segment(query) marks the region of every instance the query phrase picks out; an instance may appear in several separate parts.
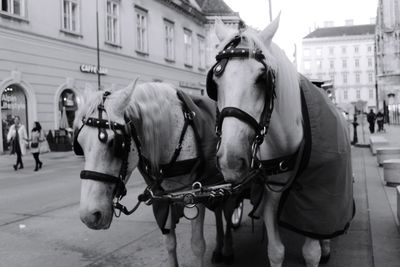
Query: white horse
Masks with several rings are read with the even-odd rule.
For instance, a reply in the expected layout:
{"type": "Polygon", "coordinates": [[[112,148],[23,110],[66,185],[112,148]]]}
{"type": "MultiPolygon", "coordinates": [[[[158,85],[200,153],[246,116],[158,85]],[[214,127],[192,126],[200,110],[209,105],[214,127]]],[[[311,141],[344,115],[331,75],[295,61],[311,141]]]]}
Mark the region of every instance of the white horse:
{"type": "MultiPolygon", "coordinates": [[[[113,200],[120,195],[133,170],[138,166],[141,156],[149,160],[152,173],[159,173],[159,166],[169,163],[178,143],[181,138],[181,131],[184,127],[185,115],[182,109],[182,101],[178,99],[176,89],[170,85],[163,83],[144,83],[136,86],[132,83],[127,88],[111,92],[111,95],[104,95],[104,91],[85,90],[85,100],[75,121],[75,127],[80,129],[75,144],[76,148],[80,147],[85,157],[84,170],[81,174],[82,182],[81,186],[80,215],[81,220],[91,229],[109,229],[114,212],[113,200]],[[137,141],[131,143],[126,157],[119,155],[127,146],[128,138],[134,137],[136,133],[137,141]],[[131,122],[136,130],[132,133],[131,122]],[[122,176],[123,184],[118,180],[122,176]],[[99,127],[96,123],[105,125],[99,127]]],[[[204,205],[198,204],[199,216],[191,221],[192,227],[191,245],[196,266],[204,266],[205,241],[203,231],[205,210],[204,205]]],[[[195,158],[199,156],[193,127],[189,126],[181,143],[181,149],[177,161],[195,158]]],[[[170,212],[166,224],[173,224],[165,235],[165,242],[170,266],[178,266],[178,261],[176,247],[175,222],[170,212]]],[[[166,191],[178,189],[185,185],[191,186],[193,182],[193,175],[185,174],[172,177],[162,181],[161,186],[166,191]]],[[[216,212],[217,228],[217,244],[216,253],[221,255],[223,237],[221,209],[216,212]]],[[[205,127],[210,127],[213,134],[215,122],[211,120],[205,127]]],[[[145,180],[149,184],[152,177],[145,180]]]]}
{"type": "MultiPolygon", "coordinates": [[[[218,164],[226,180],[235,184],[239,184],[245,181],[252,169],[262,160],[283,159],[290,163],[277,162],[268,177],[279,183],[266,182],[264,187],[263,198],[259,207],[266,226],[268,238],[268,255],[271,267],[277,267],[282,266],[285,250],[279,233],[277,213],[283,191],[289,187],[299,168],[299,152],[304,151],[305,130],[298,73],[281,49],[271,41],[278,28],[279,22],[279,17],[258,34],[248,29],[242,33],[224,26],[221,21],[216,22],[216,33],[219,40],[221,51],[217,57],[217,62],[211,70],[207,78],[207,89],[209,96],[218,101],[218,108],[221,112],[219,133],[221,137],[219,149],[217,153],[218,164]]],[[[329,238],[336,236],[327,234],[320,239],[311,235],[306,236],[302,251],[307,266],[312,267],[318,266],[321,258],[321,244],[323,258],[329,258],[330,248],[329,238]]],[[[342,150],[346,152],[350,151],[346,129],[342,128],[340,118],[333,117],[333,132],[344,138],[342,150]],[[339,126],[334,125],[337,119],[339,126]]],[[[352,191],[351,182],[346,181],[348,198],[346,210],[352,202],[352,191]]],[[[343,233],[348,226],[341,223],[339,233],[343,233]]],[[[351,165],[349,158],[345,159],[346,168],[351,165]]],[[[349,223],[350,211],[344,216],[349,223]]],[[[336,109],[328,104],[331,111],[336,109]]]]}

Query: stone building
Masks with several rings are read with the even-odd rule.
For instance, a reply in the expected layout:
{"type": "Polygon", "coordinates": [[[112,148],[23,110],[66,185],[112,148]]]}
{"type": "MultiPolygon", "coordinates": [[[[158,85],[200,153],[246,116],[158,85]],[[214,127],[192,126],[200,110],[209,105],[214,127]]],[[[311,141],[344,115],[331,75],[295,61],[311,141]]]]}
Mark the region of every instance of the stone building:
{"type": "Polygon", "coordinates": [[[375,24],[357,25],[353,25],[353,21],[347,20],[345,26],[334,27],[331,23],[323,28],[318,28],[303,38],[302,43],[303,47],[302,62],[300,66],[300,72],[312,80],[320,80],[325,81],[333,87],[332,97],[339,108],[348,113],[352,114],[356,103],[364,103],[364,110],[376,108],[374,61],[374,38],[375,24]]]}
{"type": "Polygon", "coordinates": [[[377,13],[376,36],[377,77],[379,93],[380,108],[385,110],[385,113],[390,123],[400,124],[400,0],[379,0],[379,3],[377,13]]]}
{"type": "Polygon", "coordinates": [[[204,94],[208,52],[209,17],[220,12],[226,18],[240,18],[223,1],[179,0],[174,1],[164,0],[42,0],[38,1],[20,0],[1,0],[0,5],[0,86],[1,106],[0,115],[2,119],[0,135],[0,152],[7,150],[6,134],[14,116],[18,114],[29,133],[34,121],[39,121],[46,132],[71,127],[84,90],[86,86],[98,87],[97,55],[96,6],[98,11],[98,22],[101,89],[113,89],[122,88],[140,75],[140,81],[159,81],[168,82],[192,94],[204,94]],[[61,117],[66,117],[67,123],[61,124],[61,117]],[[224,7],[214,12],[215,7],[224,7]]]}

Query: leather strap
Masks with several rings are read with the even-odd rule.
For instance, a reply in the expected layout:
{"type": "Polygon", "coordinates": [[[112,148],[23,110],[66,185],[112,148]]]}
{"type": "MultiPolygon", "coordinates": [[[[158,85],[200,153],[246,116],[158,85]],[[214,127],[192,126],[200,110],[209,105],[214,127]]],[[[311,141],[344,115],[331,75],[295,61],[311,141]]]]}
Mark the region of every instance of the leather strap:
{"type": "Polygon", "coordinates": [[[107,183],[111,183],[116,184],[116,196],[118,196],[121,198],[126,195],[126,187],[123,181],[118,177],[106,174],[93,171],[86,170],[82,170],[80,174],[80,179],[85,179],[99,181],[107,183]]]}

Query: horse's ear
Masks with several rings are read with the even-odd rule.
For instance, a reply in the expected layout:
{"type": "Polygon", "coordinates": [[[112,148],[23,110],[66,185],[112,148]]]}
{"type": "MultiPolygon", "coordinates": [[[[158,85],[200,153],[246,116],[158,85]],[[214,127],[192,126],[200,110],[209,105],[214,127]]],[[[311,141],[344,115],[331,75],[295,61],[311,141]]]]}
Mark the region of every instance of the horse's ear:
{"type": "Polygon", "coordinates": [[[279,13],[277,17],[261,32],[259,36],[263,41],[266,46],[268,46],[270,45],[275,34],[279,26],[280,17],[281,13],[279,13]]]}
{"type": "Polygon", "coordinates": [[[136,87],[137,82],[139,79],[139,77],[137,78],[128,85],[124,90],[126,97],[126,98],[130,99],[136,87]]]}
{"type": "Polygon", "coordinates": [[[225,39],[229,36],[233,34],[234,30],[226,26],[221,19],[217,17],[215,20],[215,33],[219,41],[223,41],[225,39]]]}

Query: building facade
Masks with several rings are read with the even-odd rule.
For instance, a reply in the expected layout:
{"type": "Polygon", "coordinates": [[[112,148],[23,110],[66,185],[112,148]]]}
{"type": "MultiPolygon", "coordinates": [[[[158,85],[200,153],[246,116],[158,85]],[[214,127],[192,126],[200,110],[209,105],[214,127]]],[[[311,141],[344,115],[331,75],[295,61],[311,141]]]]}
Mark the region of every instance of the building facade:
{"type": "Polygon", "coordinates": [[[377,78],[379,92],[380,94],[380,108],[385,110],[386,118],[390,123],[400,124],[400,0],[379,0],[379,4],[377,12],[376,37],[377,78]]]}
{"type": "Polygon", "coordinates": [[[71,127],[86,86],[98,87],[96,9],[98,10],[98,22],[101,89],[116,89],[125,87],[135,78],[140,77],[140,82],[155,81],[168,82],[190,93],[203,94],[205,87],[208,23],[207,14],[201,7],[209,8],[203,1],[189,0],[172,1],[162,0],[2,0],[0,4],[0,80],[1,112],[0,151],[7,150],[6,134],[14,116],[19,115],[24,125],[30,130],[34,121],[39,121],[45,131],[71,127]],[[67,116],[67,125],[60,125],[62,116],[67,116]]]}
{"type": "Polygon", "coordinates": [[[320,80],[325,81],[333,87],[332,98],[338,107],[349,114],[353,114],[356,103],[361,103],[365,112],[368,109],[376,109],[375,79],[374,66],[374,38],[375,24],[361,25],[351,25],[353,21],[346,21],[348,25],[337,27],[327,26],[329,27],[319,28],[304,37],[302,41],[303,48],[302,61],[299,71],[312,80],[320,80]]]}

